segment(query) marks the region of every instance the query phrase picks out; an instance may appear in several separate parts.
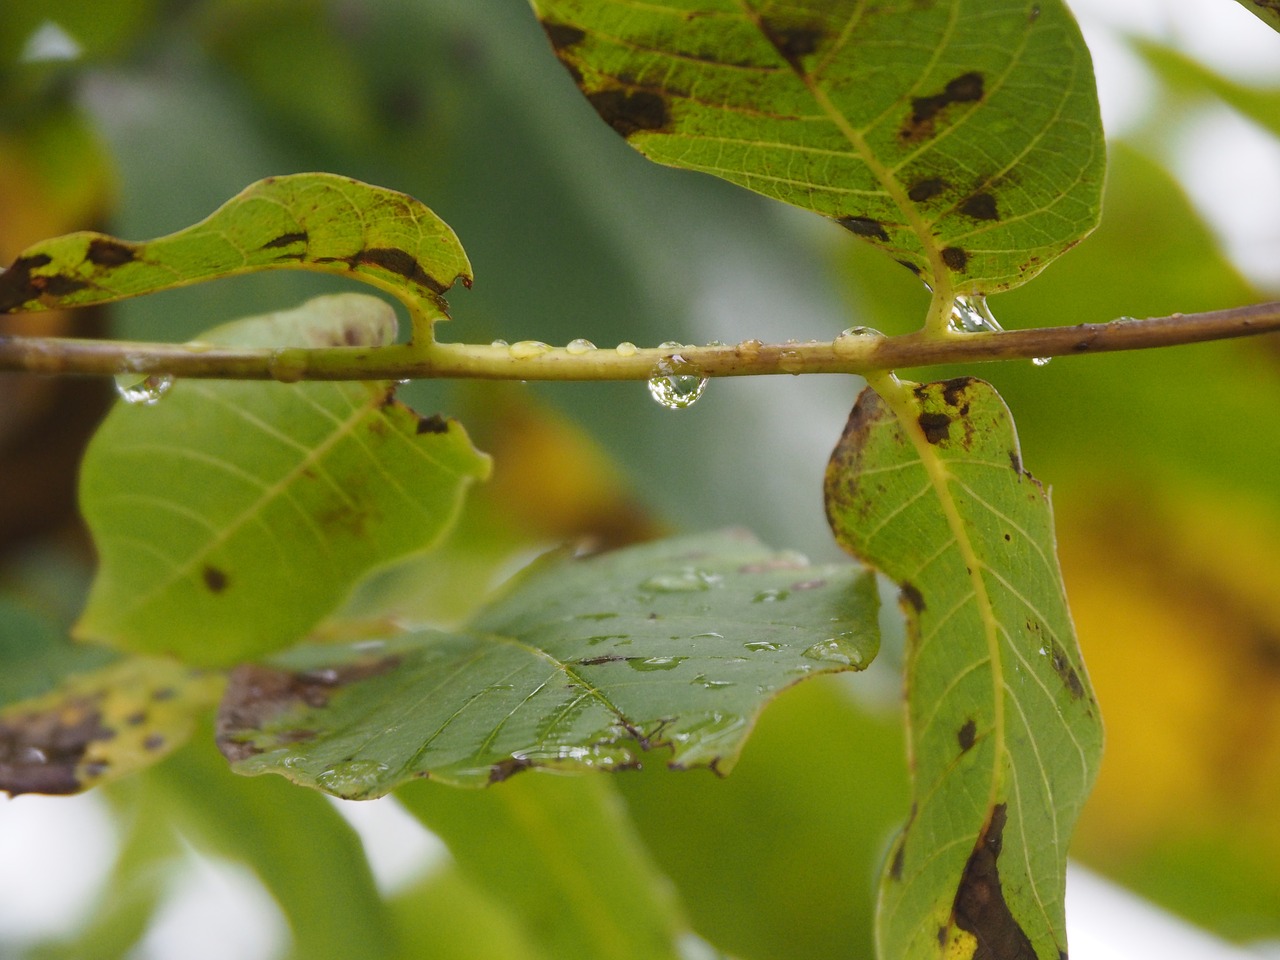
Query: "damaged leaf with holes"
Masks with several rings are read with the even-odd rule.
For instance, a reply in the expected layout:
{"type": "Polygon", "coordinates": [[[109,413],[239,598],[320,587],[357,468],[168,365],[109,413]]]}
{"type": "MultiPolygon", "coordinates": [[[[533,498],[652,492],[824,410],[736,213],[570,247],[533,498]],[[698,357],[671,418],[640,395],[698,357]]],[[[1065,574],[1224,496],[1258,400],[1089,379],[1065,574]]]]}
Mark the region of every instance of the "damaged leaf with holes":
{"type": "MultiPolygon", "coordinates": [[[[365,574],[433,546],[452,527],[469,484],[488,476],[489,459],[474,449],[460,423],[437,415],[422,416],[395,399],[394,384],[376,382],[276,384],[238,381],[182,381],[154,405],[117,405],[91,442],[82,469],[79,497],[101,561],[85,610],[75,629],[78,636],[142,653],[170,653],[205,666],[235,663],[295,643],[341,603],[365,574]]],[[[344,344],[377,346],[395,339],[395,312],[382,300],[356,293],[316,298],[298,309],[241,320],[209,332],[200,340],[217,345],[256,346],[265,343],[304,347],[344,344]]]]}
{"type": "Polygon", "coordinates": [[[431,321],[448,317],[443,295],[458,280],[470,286],[471,267],[453,231],[423,204],[407,195],[332,174],[316,173],[267,178],[248,187],[203,221],[181,231],[146,242],[132,242],[94,232],[78,232],[44,241],[24,250],[0,277],[0,313],[13,313],[106,303],[228,276],[273,269],[290,268],[348,275],[400,297],[423,324],[413,332],[429,339],[431,321]]]}
{"type": "Polygon", "coordinates": [[[1089,54],[1071,14],[1060,0],[954,0],[925,4],[867,4],[854,0],[809,0],[781,5],[756,1],[744,3],[532,0],[556,54],[600,117],[639,151],[657,162],[714,174],[770,197],[825,215],[885,251],[938,288],[964,294],[997,292],[1023,283],[1092,230],[1099,216],[1105,152],[1089,54]]]}
{"type": "Polygon", "coordinates": [[[796,554],[769,550],[745,534],[729,533],[661,541],[584,559],[554,553],[531,566],[461,632],[425,631],[342,646],[307,645],[234,671],[219,715],[218,742],[238,773],[275,773],[345,798],[375,797],[414,777],[456,784],[480,787],[530,768],[618,770],[648,761],[729,772],[762,708],[779,692],[809,676],[865,668],[878,651],[877,594],[871,571],[851,564],[813,566],[796,554]]]}
{"type": "Polygon", "coordinates": [[[877,926],[880,956],[887,958],[993,958],[1059,960],[1067,948],[1063,911],[1066,855],[1072,829],[1096,774],[1102,738],[1098,708],[1082,664],[1059,571],[1049,498],[1024,468],[1012,419],[992,387],[971,377],[929,384],[889,383],[884,398],[867,389],[856,405],[828,467],[825,496],[831,525],[842,546],[898,583],[909,628],[906,676],[914,803],[881,880],[877,926]]]}

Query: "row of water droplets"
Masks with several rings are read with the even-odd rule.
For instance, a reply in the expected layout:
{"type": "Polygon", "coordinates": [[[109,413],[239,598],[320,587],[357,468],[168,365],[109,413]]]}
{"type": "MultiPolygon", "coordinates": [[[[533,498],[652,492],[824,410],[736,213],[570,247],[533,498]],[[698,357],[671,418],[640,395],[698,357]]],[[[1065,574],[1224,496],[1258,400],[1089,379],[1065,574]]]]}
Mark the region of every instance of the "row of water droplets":
{"type": "MultiPolygon", "coordinates": [[[[957,296],[953,303],[949,326],[954,332],[973,333],[1000,333],[1003,329],[992,313],[983,295],[957,296]]],[[[1046,366],[1052,357],[1037,357],[1032,359],[1032,363],[1037,366],[1046,366]]]]}

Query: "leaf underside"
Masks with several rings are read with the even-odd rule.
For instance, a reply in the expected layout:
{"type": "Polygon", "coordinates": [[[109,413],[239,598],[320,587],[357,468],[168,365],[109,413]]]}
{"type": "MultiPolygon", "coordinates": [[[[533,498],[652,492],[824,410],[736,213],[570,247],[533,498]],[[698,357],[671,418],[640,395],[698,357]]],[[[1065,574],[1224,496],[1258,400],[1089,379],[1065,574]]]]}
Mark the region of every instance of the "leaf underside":
{"type": "Polygon", "coordinates": [[[653,754],[674,767],[707,766],[723,774],[733,765],[760,711],[778,692],[806,677],[867,666],[878,650],[877,597],[873,574],[858,565],[812,566],[795,554],[771,552],[743,534],[729,533],[656,542],[583,560],[557,554],[539,561],[462,632],[427,631],[346,646],[304,646],[234,672],[219,717],[219,745],[240,774],[276,773],[339,796],[356,799],[377,796],[412,778],[425,777],[456,785],[481,786],[530,768],[628,768],[653,754]]]}
{"type": "Polygon", "coordinates": [[[1069,12],[1059,0],[955,0],[951,2],[867,4],[861,0],[806,0],[778,3],[743,0],[614,0],[532,0],[556,53],[598,114],[639,151],[659,163],[710,173],[770,197],[831,217],[942,289],[960,293],[990,293],[1022,284],[1093,229],[1099,216],[1105,152],[1089,53],[1069,12]]]}
{"type": "Polygon", "coordinates": [[[251,185],[199,224],[158,239],[137,243],[93,232],[79,232],[43,241],[25,250],[0,277],[0,314],[105,303],[218,278],[269,269],[296,268],[349,275],[392,293],[429,321],[448,316],[442,295],[458,280],[470,285],[471,267],[453,231],[420,202],[407,195],[332,174],[312,173],[268,178],[251,185]]]}
{"type": "Polygon", "coordinates": [[[1024,469],[1009,412],[991,386],[969,377],[932,384],[891,386],[887,400],[867,389],[856,405],[828,467],[826,494],[829,519],[841,545],[898,582],[909,627],[907,670],[908,730],[913,780],[913,809],[882,876],[878,926],[879,955],[886,958],[1000,958],[1004,960],[1058,960],[1067,951],[1063,911],[1066,850],[1072,828],[1096,773],[1102,740],[1098,709],[1078,650],[1058,567],[1048,495],[1024,469]]]}
{"type": "MultiPolygon", "coordinates": [[[[297,641],[343,601],[360,578],[374,569],[430,547],[451,527],[469,483],[488,475],[488,459],[474,449],[459,423],[437,416],[421,416],[394,399],[394,385],[383,383],[264,383],[182,380],[153,406],[118,405],[105,420],[85,455],[80,486],[81,507],[99,554],[100,566],[76,635],[143,653],[173,653],[193,663],[221,665],[256,657],[297,641]]],[[[391,307],[371,296],[348,294],[318,298],[295,310],[229,323],[202,338],[209,343],[311,346],[332,343],[378,345],[395,337],[391,307]]]]}

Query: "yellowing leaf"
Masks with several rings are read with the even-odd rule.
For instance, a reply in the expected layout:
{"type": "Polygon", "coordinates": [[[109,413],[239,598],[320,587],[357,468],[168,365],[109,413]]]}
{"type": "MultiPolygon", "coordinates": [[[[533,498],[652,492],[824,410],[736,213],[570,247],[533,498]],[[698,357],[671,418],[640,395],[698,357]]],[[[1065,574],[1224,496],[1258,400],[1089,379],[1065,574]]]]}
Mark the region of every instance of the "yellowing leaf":
{"type": "Polygon", "coordinates": [[[1056,560],[1051,512],[1045,491],[1024,469],[1009,413],[991,386],[969,377],[916,386],[885,377],[858,400],[827,470],[827,511],[839,543],[898,582],[910,629],[907,656],[908,733],[914,797],[911,814],[882,878],[878,925],[879,955],[887,960],[946,957],[1057,960],[1067,951],[1063,906],[1067,841],[1096,771],[1102,742],[1097,708],[1081,662],[1056,560]]]}

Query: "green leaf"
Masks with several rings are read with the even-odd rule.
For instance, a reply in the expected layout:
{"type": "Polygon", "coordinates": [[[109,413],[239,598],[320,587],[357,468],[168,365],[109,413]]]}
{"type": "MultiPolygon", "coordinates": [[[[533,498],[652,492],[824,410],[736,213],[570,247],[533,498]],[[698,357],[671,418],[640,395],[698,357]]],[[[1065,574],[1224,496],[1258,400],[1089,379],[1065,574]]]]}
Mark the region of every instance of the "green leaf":
{"type": "Polygon", "coordinates": [[[556,52],[600,116],[647,157],[665,164],[712,173],[755,191],[834,218],[854,233],[880,246],[945,293],[993,292],[1023,283],[1091,230],[1098,220],[1104,164],[1104,146],[1089,55],[1070,13],[1058,0],[959,0],[930,4],[869,5],[855,0],[802,0],[798,3],[622,0],[605,5],[585,0],[532,0],[556,52]]]}
{"type": "MultiPolygon", "coordinates": [[[[448,315],[442,295],[458,280],[470,285],[470,264],[451,229],[420,202],[406,195],[331,174],[301,174],[265,179],[251,185],[198,225],[140,244],[93,232],[78,232],[38,243],[22,252],[0,279],[0,313],[46,310],[115,301],[208,280],[269,269],[297,268],[352,276],[398,296],[425,324],[448,315]]],[[[429,326],[416,331],[429,335],[429,326]]]]}
{"type": "MultiPolygon", "coordinates": [[[[1130,44],[1166,85],[1175,90],[1194,95],[1212,94],[1276,137],[1280,137],[1280,89],[1261,89],[1237,82],[1219,74],[1182,52],[1168,46],[1140,38],[1132,38],[1130,44]]],[[[1280,7],[1272,9],[1272,15],[1280,22],[1280,7]]]]}
{"type": "MultiPolygon", "coordinates": [[[[432,546],[450,528],[468,484],[488,474],[488,459],[474,450],[460,424],[437,416],[423,417],[394,400],[394,386],[381,383],[271,383],[186,381],[178,383],[156,404],[120,405],[109,415],[89,447],[81,473],[81,505],[99,553],[100,568],[76,634],[137,651],[174,653],[193,662],[218,665],[241,661],[296,642],[342,602],[357,581],[369,571],[432,546]]],[[[305,346],[339,343],[378,345],[394,337],[392,308],[371,297],[348,294],[316,299],[298,309],[240,321],[211,332],[202,340],[222,344],[305,346]]]]}
{"type": "Polygon", "coordinates": [[[1067,952],[1063,910],[1065,857],[1070,833],[1096,773],[1102,743],[1097,706],[1082,665],[1057,563],[1050,505],[1044,489],[1024,470],[1011,418],[994,389],[971,377],[918,386],[887,378],[859,398],[829,465],[825,490],[829,517],[839,543],[898,582],[909,625],[907,672],[909,754],[913,762],[913,810],[882,878],[878,926],[879,953],[883,958],[976,957],[1057,960],[1067,952]]]}
{"type": "Polygon", "coordinates": [[[668,882],[652,864],[614,788],[615,781],[607,778],[530,776],[479,794],[429,782],[408,784],[395,794],[407,809],[447,843],[462,873],[509,910],[542,954],[562,960],[677,960],[676,942],[684,928],[681,911],[668,882]]]}
{"type": "Polygon", "coordinates": [[[198,716],[215,702],[222,688],[222,677],[203,673],[166,659],[133,656],[94,670],[66,676],[53,691],[0,708],[0,789],[15,796],[23,793],[68,794],[80,792],[148,767],[187,741],[198,716]]]}
{"type": "Polygon", "coordinates": [[[559,553],[536,563],[462,633],[423,631],[379,642],[294,648],[263,666],[237,667],[220,712],[219,742],[237,772],[249,775],[272,772],[349,799],[375,797],[416,776],[477,787],[532,767],[617,769],[633,766],[654,750],[673,767],[706,766],[724,774],[732,767],[758,714],[777,692],[809,675],[864,667],[878,650],[877,597],[872,573],[854,565],[812,566],[795,554],[772,552],[744,534],[729,533],[662,541],[577,561],[559,553]]]}
{"type": "Polygon", "coordinates": [[[1280,7],[1275,0],[1238,0],[1242,5],[1275,30],[1280,31],[1280,7]]]}

